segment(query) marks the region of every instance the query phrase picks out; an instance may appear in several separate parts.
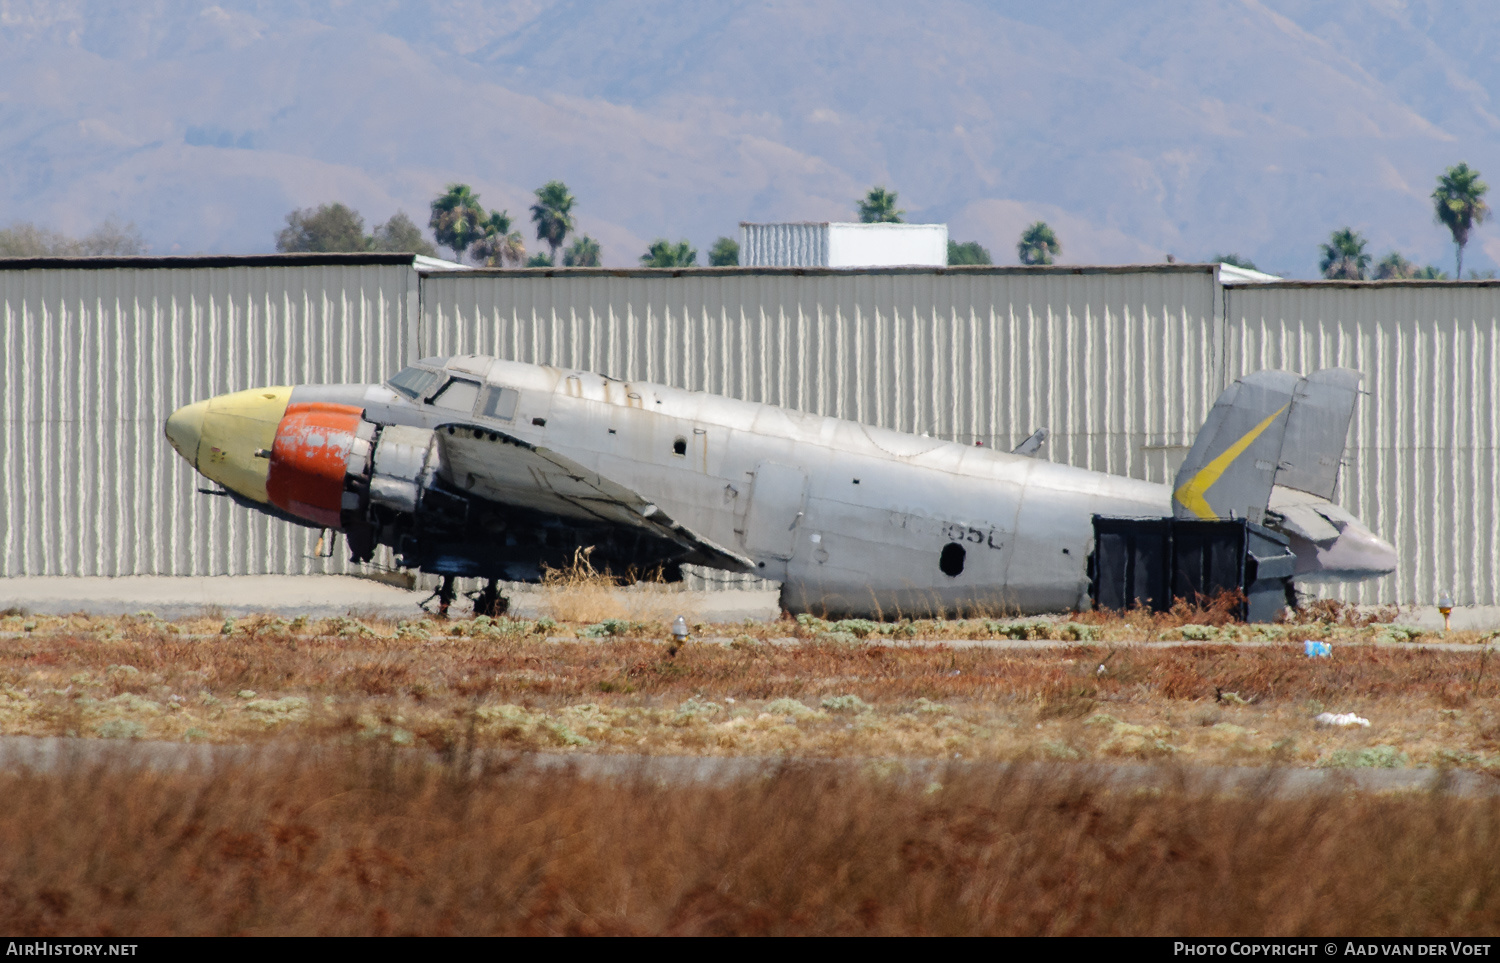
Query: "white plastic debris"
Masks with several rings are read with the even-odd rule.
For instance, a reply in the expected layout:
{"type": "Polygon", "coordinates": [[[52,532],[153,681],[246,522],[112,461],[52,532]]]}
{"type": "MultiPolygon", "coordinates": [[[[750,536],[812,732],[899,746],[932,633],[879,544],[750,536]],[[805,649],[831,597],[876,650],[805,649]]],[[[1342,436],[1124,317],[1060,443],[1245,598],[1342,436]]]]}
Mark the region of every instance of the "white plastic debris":
{"type": "Polygon", "coordinates": [[[1315,721],[1320,724],[1325,725],[1346,727],[1355,725],[1367,727],[1371,724],[1368,719],[1363,718],[1353,713],[1342,713],[1338,714],[1325,712],[1315,717],[1315,721]]]}

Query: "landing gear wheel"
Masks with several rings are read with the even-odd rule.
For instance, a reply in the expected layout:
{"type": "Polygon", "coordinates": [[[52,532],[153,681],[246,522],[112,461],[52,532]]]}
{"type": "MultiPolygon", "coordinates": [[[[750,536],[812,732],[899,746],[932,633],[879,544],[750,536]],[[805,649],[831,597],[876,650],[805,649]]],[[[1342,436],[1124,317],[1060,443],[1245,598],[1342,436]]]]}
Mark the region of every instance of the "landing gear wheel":
{"type": "Polygon", "coordinates": [[[447,619],[450,606],[455,596],[453,576],[444,576],[437,593],[438,603],[438,616],[447,619]]]}
{"type": "Polygon", "coordinates": [[[485,616],[496,618],[502,616],[509,610],[509,599],[500,593],[497,581],[492,579],[488,581],[484,589],[474,596],[474,617],[485,616]]]}

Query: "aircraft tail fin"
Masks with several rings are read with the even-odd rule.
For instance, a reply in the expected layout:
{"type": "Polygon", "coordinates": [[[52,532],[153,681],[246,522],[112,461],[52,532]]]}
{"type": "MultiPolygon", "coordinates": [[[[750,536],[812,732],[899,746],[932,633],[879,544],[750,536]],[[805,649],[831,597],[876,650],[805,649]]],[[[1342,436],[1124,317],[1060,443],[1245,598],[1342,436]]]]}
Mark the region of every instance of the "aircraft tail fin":
{"type": "Polygon", "coordinates": [[[1174,516],[1181,518],[1242,518],[1262,523],[1273,487],[1277,485],[1332,499],[1362,375],[1348,368],[1322,369],[1306,377],[1286,371],[1260,371],[1244,377],[1221,393],[1176,478],[1173,497],[1174,516]]]}

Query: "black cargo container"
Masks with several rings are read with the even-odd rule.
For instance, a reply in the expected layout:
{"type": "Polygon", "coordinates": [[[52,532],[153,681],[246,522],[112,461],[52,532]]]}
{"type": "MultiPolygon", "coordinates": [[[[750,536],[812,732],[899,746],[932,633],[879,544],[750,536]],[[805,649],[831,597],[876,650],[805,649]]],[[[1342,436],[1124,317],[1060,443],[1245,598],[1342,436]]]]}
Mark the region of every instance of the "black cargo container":
{"type": "Polygon", "coordinates": [[[1178,599],[1197,604],[1225,591],[1241,590],[1245,599],[1236,615],[1246,622],[1269,622],[1295,599],[1291,579],[1296,560],[1284,536],[1243,520],[1187,520],[1171,518],[1126,518],[1094,516],[1095,550],[1090,558],[1091,598],[1096,608],[1123,610],[1143,605],[1156,612],[1168,611],[1178,599]]]}

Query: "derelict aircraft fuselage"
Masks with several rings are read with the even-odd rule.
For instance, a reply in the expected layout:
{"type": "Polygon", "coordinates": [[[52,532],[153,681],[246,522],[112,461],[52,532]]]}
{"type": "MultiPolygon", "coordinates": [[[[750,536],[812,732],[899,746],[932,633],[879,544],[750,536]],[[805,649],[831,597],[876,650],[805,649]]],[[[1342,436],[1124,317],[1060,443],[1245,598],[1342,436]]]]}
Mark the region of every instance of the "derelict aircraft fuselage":
{"type": "Polygon", "coordinates": [[[166,435],[183,458],[239,502],[297,523],[342,531],[357,562],[388,545],[401,565],[440,575],[531,582],[584,556],[596,570],[624,575],[693,564],[781,581],[787,611],[884,617],[970,610],[1064,611],[1087,606],[1093,516],[1234,515],[1244,511],[1291,537],[1299,579],[1351,581],[1387,574],[1395,568],[1394,549],[1329,500],[1349,414],[1299,460],[1289,447],[1307,435],[1298,418],[1300,399],[1321,400],[1319,379],[1266,371],[1242,380],[1222,395],[1175,487],[705,393],[493,358],[466,356],[423,360],[383,384],[276,387],[231,393],[181,408],[167,420],[166,435]],[[1233,493],[1240,510],[1214,503],[1219,490],[1233,493]],[[1305,462],[1315,480],[1299,484],[1292,469],[1305,462]],[[1275,441],[1274,464],[1259,450],[1275,441]]]}

